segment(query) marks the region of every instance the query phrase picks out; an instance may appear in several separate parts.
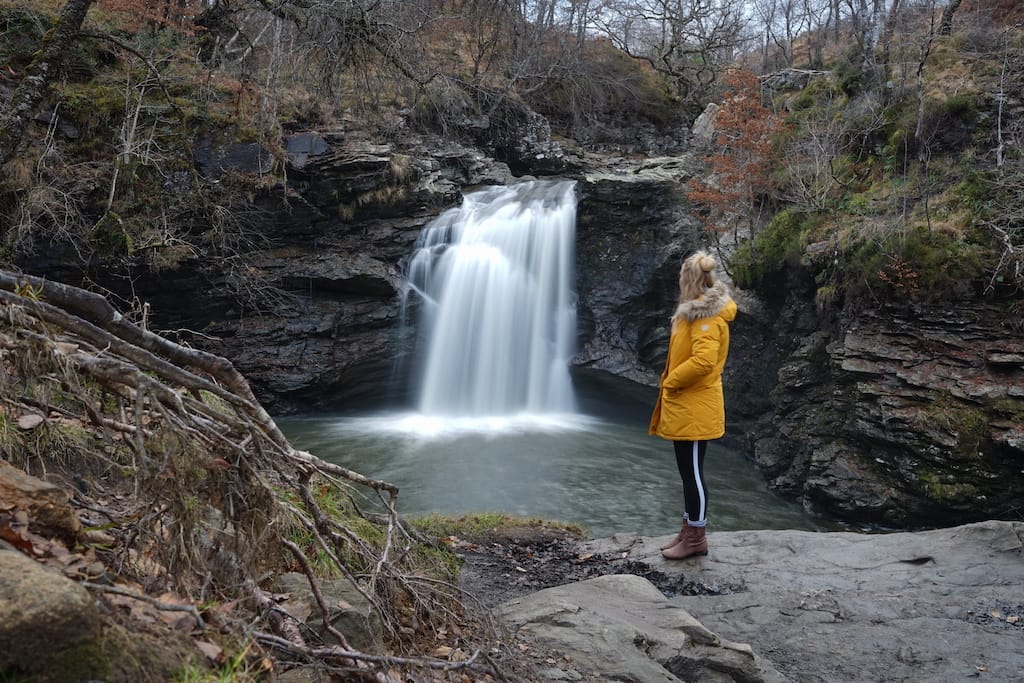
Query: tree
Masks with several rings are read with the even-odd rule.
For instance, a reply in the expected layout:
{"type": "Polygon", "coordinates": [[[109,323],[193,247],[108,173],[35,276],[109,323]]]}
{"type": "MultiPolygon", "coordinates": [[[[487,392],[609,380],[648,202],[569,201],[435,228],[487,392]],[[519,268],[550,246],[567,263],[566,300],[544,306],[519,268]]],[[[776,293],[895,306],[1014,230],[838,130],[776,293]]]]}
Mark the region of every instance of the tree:
{"type": "Polygon", "coordinates": [[[766,71],[779,67],[792,68],[794,64],[794,45],[798,36],[804,36],[808,34],[810,16],[805,3],[801,4],[798,0],[758,0],[754,5],[754,11],[758,13],[765,27],[764,50],[764,67],[766,71]],[[781,64],[769,64],[769,52],[773,44],[781,64]]]}
{"type": "Polygon", "coordinates": [[[940,25],[938,31],[938,35],[950,35],[952,28],[952,23],[954,15],[959,8],[962,0],[951,0],[944,10],[940,21],[940,25]]]}
{"type": "Polygon", "coordinates": [[[603,12],[595,13],[596,27],[620,49],[631,56],[646,60],[667,82],[684,105],[698,112],[703,108],[726,65],[749,40],[743,4],[736,0],[639,0],[608,3],[603,12]]]}
{"type": "Polygon", "coordinates": [[[783,128],[782,120],[762,104],[758,78],[750,72],[732,71],[723,80],[731,90],[715,113],[713,150],[705,159],[709,165],[710,173],[706,179],[694,178],[689,183],[688,199],[695,204],[705,223],[705,228],[717,236],[732,232],[736,241],[742,228],[748,230],[752,236],[756,231],[765,200],[772,187],[769,175],[771,164],[774,138],[783,128]]]}
{"type": "Polygon", "coordinates": [[[800,123],[800,133],[793,136],[787,145],[784,153],[785,179],[783,190],[784,199],[799,208],[811,212],[827,211],[835,205],[836,195],[842,186],[836,162],[840,156],[846,134],[840,107],[835,101],[835,93],[830,92],[827,101],[807,114],[800,123]]]}
{"type": "Polygon", "coordinates": [[[70,0],[63,9],[53,30],[48,33],[41,50],[29,66],[23,79],[14,93],[6,114],[0,120],[0,168],[13,158],[21,143],[26,128],[46,95],[47,87],[66,58],[83,23],[86,15],[95,0],[70,0]]]}

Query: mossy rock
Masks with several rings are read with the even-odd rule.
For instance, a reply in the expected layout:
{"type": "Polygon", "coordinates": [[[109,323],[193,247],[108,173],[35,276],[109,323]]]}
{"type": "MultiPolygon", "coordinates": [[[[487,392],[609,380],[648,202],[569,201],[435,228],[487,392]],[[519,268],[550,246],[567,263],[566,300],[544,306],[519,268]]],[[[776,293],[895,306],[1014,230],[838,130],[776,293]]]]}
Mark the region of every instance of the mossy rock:
{"type": "Polygon", "coordinates": [[[36,683],[73,683],[79,681],[102,680],[108,683],[143,683],[173,680],[177,672],[198,655],[188,638],[161,623],[131,623],[130,629],[114,621],[114,616],[81,585],[40,564],[0,542],[0,649],[0,680],[29,681],[36,683]]]}

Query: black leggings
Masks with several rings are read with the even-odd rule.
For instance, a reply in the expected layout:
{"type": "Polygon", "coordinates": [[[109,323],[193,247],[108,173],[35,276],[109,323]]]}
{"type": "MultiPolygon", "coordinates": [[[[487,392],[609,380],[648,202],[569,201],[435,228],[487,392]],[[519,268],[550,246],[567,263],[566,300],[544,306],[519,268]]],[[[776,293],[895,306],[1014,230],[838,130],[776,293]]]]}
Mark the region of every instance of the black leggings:
{"type": "Polygon", "coordinates": [[[706,523],[707,507],[707,490],[704,482],[703,467],[708,441],[673,441],[678,469],[683,482],[684,504],[686,515],[690,523],[696,526],[702,526],[706,523]]]}

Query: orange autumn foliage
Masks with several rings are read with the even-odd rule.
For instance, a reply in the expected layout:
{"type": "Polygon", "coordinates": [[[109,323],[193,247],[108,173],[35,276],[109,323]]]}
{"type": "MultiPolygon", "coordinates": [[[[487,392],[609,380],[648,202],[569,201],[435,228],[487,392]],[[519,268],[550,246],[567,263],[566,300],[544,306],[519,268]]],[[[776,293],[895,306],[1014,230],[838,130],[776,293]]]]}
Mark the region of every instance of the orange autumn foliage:
{"type": "Polygon", "coordinates": [[[736,228],[745,221],[753,222],[761,200],[771,189],[769,173],[771,167],[774,137],[782,130],[784,122],[762,104],[757,76],[747,71],[731,71],[723,80],[730,90],[714,116],[713,151],[704,158],[711,170],[706,179],[693,178],[689,182],[688,197],[696,206],[708,230],[723,233],[736,228]]]}

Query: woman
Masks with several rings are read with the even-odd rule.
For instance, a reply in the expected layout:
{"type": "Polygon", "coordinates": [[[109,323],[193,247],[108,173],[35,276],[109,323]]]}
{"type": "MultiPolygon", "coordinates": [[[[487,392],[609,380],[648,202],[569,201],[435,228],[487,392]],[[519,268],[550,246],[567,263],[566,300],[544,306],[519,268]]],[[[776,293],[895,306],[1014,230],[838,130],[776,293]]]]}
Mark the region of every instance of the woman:
{"type": "Polygon", "coordinates": [[[650,423],[650,433],[673,442],[678,468],[683,481],[684,515],[681,530],[661,551],[665,559],[682,559],[696,555],[707,555],[708,549],[705,535],[708,497],[703,475],[703,464],[708,441],[725,435],[725,418],[722,373],[729,349],[729,323],[735,318],[737,309],[724,282],[716,281],[713,274],[717,263],[706,251],[699,251],[683,261],[679,278],[679,302],[672,318],[672,329],[665,369],[661,377],[659,396],[650,423]]]}

